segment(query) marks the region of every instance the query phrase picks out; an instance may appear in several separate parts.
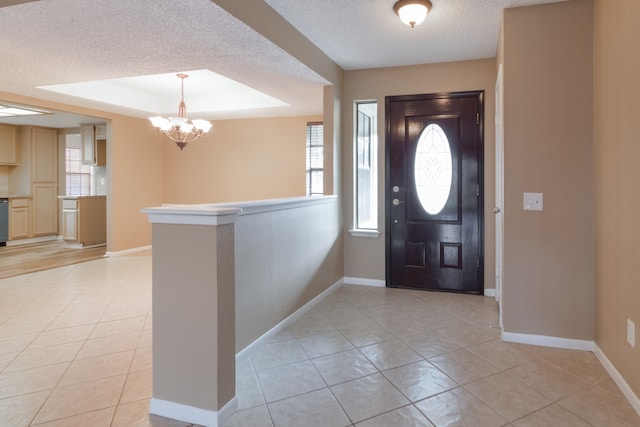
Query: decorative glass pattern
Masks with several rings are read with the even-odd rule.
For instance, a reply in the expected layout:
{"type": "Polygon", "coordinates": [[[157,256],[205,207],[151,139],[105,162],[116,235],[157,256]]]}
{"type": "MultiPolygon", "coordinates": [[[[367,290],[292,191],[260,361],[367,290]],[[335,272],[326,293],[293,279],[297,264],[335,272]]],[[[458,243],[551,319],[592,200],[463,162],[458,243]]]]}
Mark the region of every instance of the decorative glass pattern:
{"type": "Polygon", "coordinates": [[[452,157],[450,144],[444,130],[438,124],[430,124],[422,131],[417,145],[414,169],[416,188],[419,201],[426,212],[432,215],[440,213],[446,204],[451,190],[452,178],[452,157]]]}

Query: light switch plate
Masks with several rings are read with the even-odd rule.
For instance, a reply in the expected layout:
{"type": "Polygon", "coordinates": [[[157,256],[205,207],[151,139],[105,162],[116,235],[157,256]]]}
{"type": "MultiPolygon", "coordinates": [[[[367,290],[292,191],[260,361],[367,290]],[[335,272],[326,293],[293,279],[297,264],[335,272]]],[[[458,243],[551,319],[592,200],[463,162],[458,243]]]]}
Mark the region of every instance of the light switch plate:
{"type": "Polygon", "coordinates": [[[524,198],[523,209],[530,211],[543,211],[543,193],[524,193],[524,198]]]}

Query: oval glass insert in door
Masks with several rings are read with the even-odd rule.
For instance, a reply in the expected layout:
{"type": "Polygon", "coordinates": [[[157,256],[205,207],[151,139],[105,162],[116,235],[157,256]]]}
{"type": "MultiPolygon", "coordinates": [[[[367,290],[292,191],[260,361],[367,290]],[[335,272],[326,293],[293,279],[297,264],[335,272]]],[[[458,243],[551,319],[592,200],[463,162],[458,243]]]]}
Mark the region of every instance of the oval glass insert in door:
{"type": "Polygon", "coordinates": [[[418,198],[424,210],[431,215],[439,214],[446,204],[450,194],[453,174],[451,148],[447,137],[442,127],[436,124],[430,124],[422,131],[417,144],[414,168],[414,174],[418,198]]]}

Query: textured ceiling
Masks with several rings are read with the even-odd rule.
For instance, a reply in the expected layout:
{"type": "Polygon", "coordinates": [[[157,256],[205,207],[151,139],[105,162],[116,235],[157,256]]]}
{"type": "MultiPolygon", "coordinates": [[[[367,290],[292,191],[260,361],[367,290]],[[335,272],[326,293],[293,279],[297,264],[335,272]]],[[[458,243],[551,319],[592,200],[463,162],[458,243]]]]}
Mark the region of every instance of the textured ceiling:
{"type": "Polygon", "coordinates": [[[402,24],[393,10],[394,0],[264,0],[274,9],[345,70],[423,64],[495,57],[499,33],[501,12],[504,8],[563,1],[559,0],[431,0],[433,6],[425,21],[414,28],[402,24]]]}
{"type": "MultiPolygon", "coordinates": [[[[318,114],[322,112],[322,87],[327,84],[326,80],[241,21],[242,16],[235,17],[216,4],[218,0],[42,0],[1,7],[21,1],[11,0],[0,3],[0,91],[146,118],[147,112],[48,91],[38,87],[155,74],[168,74],[191,70],[211,70],[281,101],[289,106],[257,110],[211,111],[205,118],[213,119],[264,116],[318,114]]],[[[423,24],[413,29],[401,23],[391,8],[395,0],[264,0],[277,12],[344,69],[361,69],[493,57],[496,51],[501,11],[506,7],[552,2],[558,0],[432,0],[433,9],[423,24]]],[[[178,83],[167,83],[162,96],[178,98],[178,83]]],[[[248,8],[258,0],[235,0],[245,2],[248,8]]],[[[190,100],[185,89],[187,107],[190,100]]]]}
{"type": "MultiPolygon", "coordinates": [[[[0,91],[137,116],[146,117],[147,113],[46,91],[37,86],[51,85],[205,69],[209,69],[282,101],[291,106],[274,108],[267,111],[236,111],[228,114],[218,111],[207,116],[212,119],[230,117],[309,114],[317,114],[322,111],[322,87],[327,83],[324,79],[209,0],[43,0],[0,9],[0,91]]],[[[179,98],[179,81],[175,77],[166,87],[167,95],[175,98],[176,111],[179,98]]]]}

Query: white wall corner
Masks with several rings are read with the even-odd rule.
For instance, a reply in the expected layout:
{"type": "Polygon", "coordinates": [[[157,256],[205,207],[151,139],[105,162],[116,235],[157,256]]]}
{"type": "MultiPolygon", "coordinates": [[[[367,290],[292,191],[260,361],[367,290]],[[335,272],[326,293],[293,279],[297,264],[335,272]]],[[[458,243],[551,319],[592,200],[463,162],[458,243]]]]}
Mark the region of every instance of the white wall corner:
{"type": "Polygon", "coordinates": [[[217,427],[222,426],[238,407],[238,398],[235,396],[218,411],[207,410],[182,404],[175,402],[154,398],[150,399],[149,409],[149,413],[160,416],[188,423],[198,424],[207,427],[217,427]]]}
{"type": "Polygon", "coordinates": [[[593,344],[595,355],[620,389],[636,412],[640,415],[640,398],[635,394],[631,388],[597,344],[593,344]]]}
{"type": "Polygon", "coordinates": [[[147,245],[149,246],[145,246],[118,251],[113,252],[109,251],[105,252],[105,257],[119,256],[130,255],[130,254],[142,252],[147,251],[152,249],[152,245],[147,245]]]}
{"type": "Polygon", "coordinates": [[[385,280],[372,279],[352,277],[344,277],[344,284],[355,285],[369,286],[380,287],[385,287],[386,285],[385,280]]]}
{"type": "Polygon", "coordinates": [[[572,339],[549,336],[528,334],[514,333],[503,331],[501,337],[503,341],[510,342],[534,345],[576,350],[589,351],[594,351],[594,341],[572,339]]]}

